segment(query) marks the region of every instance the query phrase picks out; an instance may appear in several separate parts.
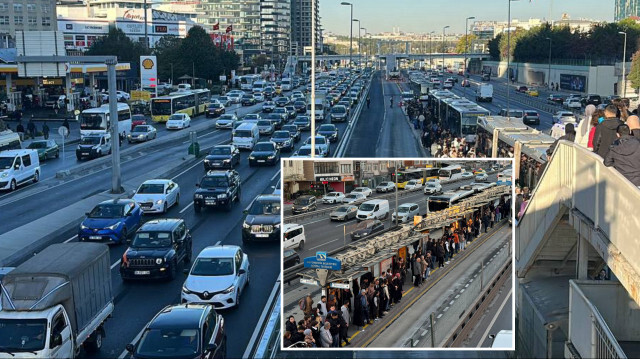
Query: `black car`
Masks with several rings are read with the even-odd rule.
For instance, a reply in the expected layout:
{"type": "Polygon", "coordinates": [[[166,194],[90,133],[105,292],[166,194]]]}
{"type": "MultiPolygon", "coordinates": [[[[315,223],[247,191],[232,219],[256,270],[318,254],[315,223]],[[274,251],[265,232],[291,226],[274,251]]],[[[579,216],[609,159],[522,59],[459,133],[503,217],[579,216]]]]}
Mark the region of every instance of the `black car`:
{"type": "Polygon", "coordinates": [[[307,110],[307,105],[305,101],[298,100],[300,101],[295,101],[293,107],[294,105],[295,110],[299,113],[305,114],[307,110]]]}
{"type": "Polygon", "coordinates": [[[583,106],[587,107],[586,106],[591,104],[595,106],[602,104],[602,99],[600,95],[590,94],[589,94],[581,101],[583,106]]]}
{"type": "Polygon", "coordinates": [[[285,249],[283,252],[283,263],[284,269],[290,268],[291,267],[300,263],[300,257],[296,251],[292,249],[285,249]]]}
{"type": "Polygon", "coordinates": [[[523,123],[526,124],[539,125],[540,123],[540,117],[537,111],[531,110],[525,110],[524,113],[523,119],[523,123]]]}
{"type": "Polygon", "coordinates": [[[293,123],[298,129],[302,131],[306,130],[310,130],[311,121],[309,116],[297,116],[293,123]]]}
{"type": "Polygon", "coordinates": [[[275,102],[278,107],[283,107],[289,104],[290,102],[290,101],[287,97],[283,96],[276,98],[275,102]]]}
{"type": "Polygon", "coordinates": [[[352,232],[350,234],[352,240],[358,240],[369,235],[379,232],[384,230],[384,223],[376,219],[377,220],[367,220],[362,222],[357,225],[356,229],[352,232]]]}
{"type": "Polygon", "coordinates": [[[301,133],[296,125],[290,124],[292,125],[284,125],[281,130],[287,131],[291,134],[290,135],[296,143],[300,141],[301,137],[301,133]]]}
{"type": "Polygon", "coordinates": [[[338,130],[336,126],[332,124],[324,124],[320,126],[316,129],[316,134],[324,136],[328,139],[329,142],[335,142],[339,140],[338,130]]]}
{"type": "Polygon", "coordinates": [[[275,143],[277,148],[282,151],[291,152],[294,148],[294,141],[291,136],[289,132],[284,130],[274,131],[270,141],[275,143]]]}
{"type": "Polygon", "coordinates": [[[276,195],[259,195],[252,203],[249,209],[245,212],[246,216],[244,219],[242,227],[242,236],[243,242],[254,240],[257,241],[280,241],[280,221],[281,197],[276,195]]]}
{"type": "Polygon", "coordinates": [[[275,95],[275,89],[272,87],[266,87],[264,91],[263,92],[265,99],[272,99],[275,95]]]}
{"type": "Polygon", "coordinates": [[[255,146],[254,144],[253,150],[249,156],[249,165],[252,166],[264,164],[278,165],[280,157],[280,152],[275,143],[268,141],[270,142],[258,142],[255,146]]]}
{"type": "Polygon", "coordinates": [[[304,195],[297,198],[294,202],[292,206],[292,212],[295,216],[295,214],[303,213],[313,211],[317,209],[317,202],[315,197],[310,195],[304,195]]]}
{"type": "Polygon", "coordinates": [[[294,105],[288,105],[284,107],[287,111],[287,120],[295,119],[297,114],[297,111],[294,105]]]}
{"type": "Polygon", "coordinates": [[[200,183],[196,185],[198,188],[194,194],[194,209],[196,213],[199,213],[203,207],[212,207],[225,206],[225,210],[231,210],[233,201],[240,202],[241,190],[241,184],[240,177],[237,171],[233,170],[225,171],[213,171],[209,172],[202,178],[200,183]]]}
{"type": "Polygon", "coordinates": [[[233,145],[217,145],[212,148],[209,154],[205,157],[204,161],[204,165],[205,171],[216,169],[221,169],[225,168],[232,169],[235,165],[240,163],[240,152],[238,148],[233,145]]]}
{"type": "Polygon", "coordinates": [[[270,113],[272,114],[263,115],[262,117],[263,119],[271,121],[276,129],[281,129],[284,123],[284,121],[281,115],[277,113],[270,113]]]}
{"type": "Polygon", "coordinates": [[[192,237],[183,219],[164,218],[156,219],[144,223],[136,233],[129,247],[123,255],[120,265],[120,274],[124,282],[134,279],[167,278],[174,279],[180,263],[190,263],[192,256],[192,237]]]}
{"type": "Polygon", "coordinates": [[[219,116],[225,113],[225,107],[220,103],[213,103],[208,105],[206,112],[206,118],[215,117],[219,116]]]}
{"type": "Polygon", "coordinates": [[[137,342],[126,345],[126,349],[133,359],[143,359],[189,358],[210,359],[226,358],[227,340],[224,321],[221,315],[217,314],[212,304],[190,304],[182,304],[170,305],[160,310],[145,327],[140,338],[137,342]]]}
{"type": "Polygon", "coordinates": [[[256,104],[256,100],[255,97],[251,94],[246,94],[242,96],[241,101],[241,105],[244,106],[250,106],[256,104]]]}

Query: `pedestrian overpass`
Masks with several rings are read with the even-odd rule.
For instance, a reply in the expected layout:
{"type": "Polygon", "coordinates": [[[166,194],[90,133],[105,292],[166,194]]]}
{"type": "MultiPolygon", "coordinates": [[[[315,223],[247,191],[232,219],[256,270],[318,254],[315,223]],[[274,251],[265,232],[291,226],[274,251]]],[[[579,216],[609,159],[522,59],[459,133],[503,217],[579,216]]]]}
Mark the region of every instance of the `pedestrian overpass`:
{"type": "Polygon", "coordinates": [[[573,143],[561,140],[520,221],[515,228],[516,275],[518,279],[516,347],[523,357],[608,358],[640,357],[640,201],[640,190],[614,169],[604,166],[601,158],[585,148],[573,143]],[[610,268],[612,280],[591,280],[604,268],[610,268]]]}

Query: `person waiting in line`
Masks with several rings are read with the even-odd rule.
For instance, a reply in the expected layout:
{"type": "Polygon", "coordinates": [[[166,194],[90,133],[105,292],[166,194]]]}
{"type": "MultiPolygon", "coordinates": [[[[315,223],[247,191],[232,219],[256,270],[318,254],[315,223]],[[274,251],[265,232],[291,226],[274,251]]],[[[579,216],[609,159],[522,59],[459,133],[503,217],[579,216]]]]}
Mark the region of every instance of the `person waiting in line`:
{"type": "Polygon", "coordinates": [[[605,166],[613,167],[636,186],[640,187],[640,140],[632,135],[628,125],[623,124],[618,126],[617,131],[617,135],[618,139],[612,145],[604,161],[605,166]]]}

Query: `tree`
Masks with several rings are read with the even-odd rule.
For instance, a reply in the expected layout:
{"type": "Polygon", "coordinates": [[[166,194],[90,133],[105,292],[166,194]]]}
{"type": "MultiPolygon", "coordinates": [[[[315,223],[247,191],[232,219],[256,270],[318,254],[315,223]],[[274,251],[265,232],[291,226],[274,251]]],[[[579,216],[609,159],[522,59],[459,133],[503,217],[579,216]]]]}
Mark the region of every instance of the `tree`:
{"type": "Polygon", "coordinates": [[[461,37],[456,45],[454,53],[462,54],[468,51],[472,48],[472,43],[478,38],[473,34],[469,34],[461,37]]]}
{"type": "Polygon", "coordinates": [[[631,68],[627,78],[631,83],[632,87],[637,89],[640,88],[640,50],[633,54],[631,68]]]}
{"type": "Polygon", "coordinates": [[[97,39],[88,50],[86,53],[87,56],[117,56],[118,62],[129,62],[133,70],[139,75],[139,61],[140,57],[149,53],[140,43],[134,42],[119,28],[111,28],[109,32],[106,36],[97,39]]]}
{"type": "Polygon", "coordinates": [[[498,34],[497,36],[488,42],[488,48],[490,56],[493,61],[499,61],[500,59],[500,43],[502,39],[503,34],[498,34]]]}
{"type": "Polygon", "coordinates": [[[266,55],[262,54],[260,55],[254,56],[252,59],[252,67],[257,68],[261,72],[264,67],[264,65],[266,65],[270,62],[266,55]]]}
{"type": "Polygon", "coordinates": [[[175,82],[176,67],[180,65],[181,60],[180,47],[182,40],[181,38],[174,36],[163,36],[156,44],[154,51],[154,55],[156,55],[158,60],[158,76],[162,79],[170,79],[171,84],[175,82]]]}

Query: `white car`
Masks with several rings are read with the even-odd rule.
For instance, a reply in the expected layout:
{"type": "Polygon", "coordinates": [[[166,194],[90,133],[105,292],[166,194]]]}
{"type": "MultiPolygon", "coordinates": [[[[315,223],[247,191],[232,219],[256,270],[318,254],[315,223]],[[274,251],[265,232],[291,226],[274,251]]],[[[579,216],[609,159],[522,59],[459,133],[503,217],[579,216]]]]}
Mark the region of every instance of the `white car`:
{"type": "Polygon", "coordinates": [[[350,192],[351,193],[360,193],[364,195],[366,196],[364,197],[368,197],[372,194],[372,190],[370,188],[366,187],[357,187],[350,192]]]}
{"type": "Polygon", "coordinates": [[[404,189],[407,190],[411,190],[419,188],[423,187],[422,186],[422,182],[423,181],[414,179],[415,180],[411,180],[405,185],[404,189]]]}
{"type": "Polygon", "coordinates": [[[557,111],[553,116],[553,122],[556,123],[563,123],[567,122],[572,123],[576,123],[577,121],[575,116],[573,112],[567,111],[557,111]]]}
{"type": "Polygon", "coordinates": [[[227,93],[226,97],[234,104],[236,104],[240,103],[243,93],[237,92],[233,93],[229,92],[231,93],[227,93]]]}
{"type": "Polygon", "coordinates": [[[572,108],[581,109],[582,105],[579,98],[568,98],[563,102],[563,106],[567,108],[572,108]]]}
{"type": "Polygon", "coordinates": [[[261,92],[256,92],[258,93],[254,93],[253,95],[256,102],[261,102],[265,101],[265,98],[263,93],[261,92]]]}
{"type": "Polygon", "coordinates": [[[463,172],[461,175],[462,178],[466,179],[473,178],[474,176],[472,172],[463,172]]]}
{"type": "Polygon", "coordinates": [[[391,182],[382,182],[375,188],[376,192],[390,192],[394,190],[396,186],[395,187],[395,183],[391,182]]]}
{"type": "Polygon", "coordinates": [[[183,129],[189,127],[190,127],[190,122],[191,120],[189,115],[187,114],[182,113],[179,113],[171,115],[166,123],[166,127],[168,130],[171,129],[183,129]]]}
{"type": "Polygon", "coordinates": [[[179,205],[180,191],[179,185],[171,180],[163,179],[155,179],[144,181],[135,192],[132,198],[140,207],[143,213],[166,213],[171,206],[175,205],[179,205]]]}
{"type": "Polygon", "coordinates": [[[122,91],[116,91],[116,96],[118,101],[120,101],[123,99],[127,100],[127,102],[130,98],[130,94],[126,92],[122,91]]]}
{"type": "Polygon", "coordinates": [[[217,245],[207,247],[201,251],[195,260],[182,287],[181,298],[182,303],[211,303],[218,309],[224,309],[239,305],[242,292],[249,283],[250,271],[250,265],[248,257],[240,247],[232,245],[217,245]]]}
{"type": "Polygon", "coordinates": [[[342,203],[347,203],[349,204],[365,200],[366,196],[362,193],[357,192],[355,193],[352,192],[344,197],[342,200],[342,203]]]}
{"type": "Polygon", "coordinates": [[[475,180],[477,182],[484,182],[488,180],[488,176],[485,172],[481,172],[477,174],[476,173],[475,180]]]}
{"type": "Polygon", "coordinates": [[[413,219],[413,217],[419,215],[419,205],[415,203],[405,203],[398,206],[398,214],[394,211],[392,215],[392,222],[395,222],[397,216],[399,222],[403,223],[413,219]]]}
{"type": "Polygon", "coordinates": [[[340,203],[345,196],[344,193],[340,192],[331,192],[322,197],[322,202],[327,204],[330,203],[340,203]]]}
{"type": "Polygon", "coordinates": [[[438,183],[432,182],[427,182],[425,186],[424,187],[423,191],[425,195],[431,195],[436,194],[442,192],[442,187],[438,181],[438,183]]]}
{"type": "Polygon", "coordinates": [[[436,178],[431,178],[433,179],[428,179],[426,183],[425,184],[425,185],[430,184],[434,184],[441,185],[440,179],[436,178]]]}
{"type": "MultiPolygon", "coordinates": [[[[321,157],[326,157],[330,155],[330,147],[328,139],[324,136],[319,135],[315,136],[315,143],[316,147],[320,147],[321,148],[324,155],[324,156],[321,157]]],[[[303,144],[304,145],[311,145],[311,137],[308,137],[303,144]]]]}

